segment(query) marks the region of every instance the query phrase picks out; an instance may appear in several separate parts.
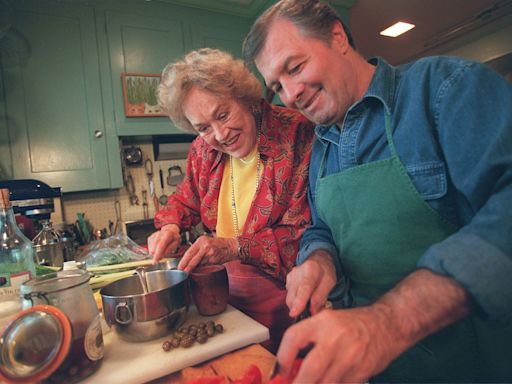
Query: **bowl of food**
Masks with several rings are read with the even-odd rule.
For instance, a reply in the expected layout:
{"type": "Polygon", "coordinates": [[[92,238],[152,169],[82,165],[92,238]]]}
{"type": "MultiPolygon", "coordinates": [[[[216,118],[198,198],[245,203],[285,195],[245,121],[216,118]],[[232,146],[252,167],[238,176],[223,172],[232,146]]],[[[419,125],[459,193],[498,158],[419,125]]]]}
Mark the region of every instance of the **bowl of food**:
{"type": "Polygon", "coordinates": [[[184,323],[188,311],[190,300],[188,294],[188,273],[178,270],[155,270],[127,277],[108,284],[100,290],[105,321],[124,341],[137,342],[152,340],[167,335],[184,323]]]}

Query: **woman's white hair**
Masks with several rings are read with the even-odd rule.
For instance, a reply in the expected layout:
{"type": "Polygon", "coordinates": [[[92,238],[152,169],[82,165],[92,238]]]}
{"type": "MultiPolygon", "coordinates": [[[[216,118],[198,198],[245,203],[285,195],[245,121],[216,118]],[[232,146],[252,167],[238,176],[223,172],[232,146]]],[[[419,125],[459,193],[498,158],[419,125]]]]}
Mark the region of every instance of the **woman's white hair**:
{"type": "Polygon", "coordinates": [[[163,71],[161,81],[157,91],[158,102],[176,126],[185,131],[193,133],[197,133],[184,114],[182,108],[183,101],[192,87],[208,91],[223,98],[236,98],[249,109],[259,106],[259,102],[262,96],[262,86],[253,73],[247,68],[242,60],[236,59],[228,53],[216,49],[204,48],[189,53],[181,60],[168,64],[163,71]]]}

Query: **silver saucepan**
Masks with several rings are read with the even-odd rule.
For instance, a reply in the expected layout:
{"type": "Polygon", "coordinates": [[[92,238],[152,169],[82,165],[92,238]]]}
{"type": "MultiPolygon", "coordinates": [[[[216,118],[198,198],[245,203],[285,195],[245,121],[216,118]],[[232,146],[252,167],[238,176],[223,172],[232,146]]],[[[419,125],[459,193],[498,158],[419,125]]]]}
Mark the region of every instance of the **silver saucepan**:
{"type": "Polygon", "coordinates": [[[100,290],[103,306],[103,311],[107,324],[114,329],[121,339],[128,341],[137,342],[151,340],[164,336],[177,328],[184,323],[190,302],[188,294],[188,273],[178,270],[155,270],[144,273],[149,291],[145,293],[140,279],[138,275],[131,276],[111,283],[100,290]]]}

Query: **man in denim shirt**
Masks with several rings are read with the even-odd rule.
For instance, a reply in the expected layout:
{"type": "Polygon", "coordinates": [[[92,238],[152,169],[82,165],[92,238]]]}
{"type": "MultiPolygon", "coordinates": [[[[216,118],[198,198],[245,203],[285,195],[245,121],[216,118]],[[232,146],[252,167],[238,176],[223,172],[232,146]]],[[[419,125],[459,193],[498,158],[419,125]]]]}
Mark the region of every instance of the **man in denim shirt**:
{"type": "Polygon", "coordinates": [[[480,64],[449,57],[432,57],[394,68],[381,59],[366,61],[354,50],[350,35],[334,10],[316,0],[281,0],[257,19],[244,43],[245,60],[255,63],[269,89],[277,93],[286,105],[299,110],[318,125],[310,168],[310,201],[314,224],[304,233],[297,266],[287,277],[289,315],[296,317],[308,307],[314,316],[291,327],[285,334],[277,357],[285,375],[302,348],[313,345],[295,379],[299,382],[358,382],[367,380],[391,382],[439,382],[512,381],[510,350],[512,343],[512,187],[512,87],[499,76],[480,64]],[[329,295],[335,300],[349,284],[354,301],[352,308],[320,311],[329,295]]]}

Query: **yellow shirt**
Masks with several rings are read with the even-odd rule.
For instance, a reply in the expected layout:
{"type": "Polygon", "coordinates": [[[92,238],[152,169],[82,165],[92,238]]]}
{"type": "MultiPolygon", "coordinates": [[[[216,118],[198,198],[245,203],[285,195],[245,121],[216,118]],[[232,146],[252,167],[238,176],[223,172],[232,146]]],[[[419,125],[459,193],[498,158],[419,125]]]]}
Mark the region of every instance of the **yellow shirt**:
{"type": "Polygon", "coordinates": [[[228,157],[226,162],[219,194],[216,234],[220,237],[229,237],[234,238],[236,234],[233,215],[232,202],[231,163],[233,167],[234,193],[238,221],[239,233],[242,233],[247,216],[256,192],[257,177],[256,177],[258,158],[257,147],[255,147],[247,157],[243,160],[232,158],[232,163],[228,157]]]}

